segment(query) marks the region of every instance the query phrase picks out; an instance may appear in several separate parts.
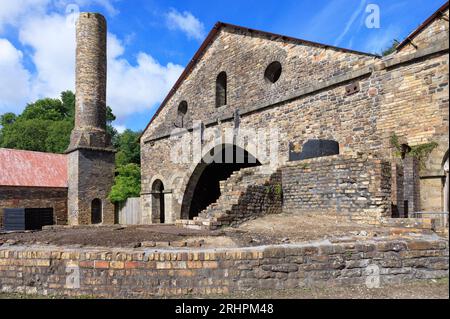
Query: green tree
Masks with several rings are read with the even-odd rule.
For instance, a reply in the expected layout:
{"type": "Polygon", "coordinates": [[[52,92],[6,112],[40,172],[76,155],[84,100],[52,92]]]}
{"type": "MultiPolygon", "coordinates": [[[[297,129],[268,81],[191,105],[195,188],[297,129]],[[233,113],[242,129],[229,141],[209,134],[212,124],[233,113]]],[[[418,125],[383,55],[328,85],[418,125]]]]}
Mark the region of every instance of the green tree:
{"type": "Polygon", "coordinates": [[[109,195],[110,200],[115,203],[127,201],[126,200],[131,197],[139,197],[141,190],[140,181],[141,177],[140,166],[136,164],[125,164],[127,165],[120,166],[116,169],[117,175],[113,186],[111,191],[109,195]]]}
{"type": "Polygon", "coordinates": [[[127,129],[123,133],[119,134],[114,142],[114,146],[118,151],[116,155],[116,165],[120,166],[132,163],[140,165],[140,147],[139,140],[140,132],[135,132],[131,130],[127,129]]]}
{"type": "MultiPolygon", "coordinates": [[[[70,91],[65,91],[61,93],[60,99],[53,99],[47,98],[41,99],[27,105],[22,114],[17,116],[12,113],[7,113],[0,116],[0,147],[47,152],[63,153],[68,147],[70,140],[70,135],[74,125],[75,107],[75,94],[70,91]]],[[[117,132],[110,124],[116,119],[110,107],[107,107],[107,130],[115,140],[117,132]]]]}
{"type": "Polygon", "coordinates": [[[17,117],[14,113],[6,113],[0,116],[0,125],[2,126],[6,126],[12,124],[16,121],[17,117]]]}
{"type": "Polygon", "coordinates": [[[397,48],[399,43],[397,40],[392,40],[392,42],[390,46],[383,50],[381,54],[382,56],[386,56],[396,51],[397,48]]]}

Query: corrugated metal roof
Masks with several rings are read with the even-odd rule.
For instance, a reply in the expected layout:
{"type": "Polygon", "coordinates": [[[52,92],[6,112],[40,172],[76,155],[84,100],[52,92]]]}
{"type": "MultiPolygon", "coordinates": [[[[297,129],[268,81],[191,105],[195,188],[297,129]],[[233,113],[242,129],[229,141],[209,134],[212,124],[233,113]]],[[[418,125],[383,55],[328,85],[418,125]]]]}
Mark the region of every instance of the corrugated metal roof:
{"type": "Polygon", "coordinates": [[[0,186],[44,187],[66,188],[68,184],[67,169],[67,159],[66,155],[47,153],[8,149],[0,148],[0,186]]]}

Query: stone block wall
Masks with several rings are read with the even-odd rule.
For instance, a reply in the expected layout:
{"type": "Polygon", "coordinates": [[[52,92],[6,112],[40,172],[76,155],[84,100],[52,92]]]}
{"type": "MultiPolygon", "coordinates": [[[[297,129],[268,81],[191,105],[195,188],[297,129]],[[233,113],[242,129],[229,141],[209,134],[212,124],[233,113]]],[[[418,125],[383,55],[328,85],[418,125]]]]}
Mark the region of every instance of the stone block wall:
{"type": "Polygon", "coordinates": [[[54,224],[61,225],[67,224],[67,188],[46,188],[24,187],[18,187],[0,186],[0,229],[3,225],[3,209],[8,208],[53,208],[54,212],[54,224]]]}
{"type": "Polygon", "coordinates": [[[327,212],[351,216],[355,218],[379,219],[381,217],[390,217],[390,180],[390,163],[377,159],[365,156],[355,157],[337,155],[290,163],[282,168],[283,192],[283,211],[296,213],[311,212],[327,212]]]}
{"type": "Polygon", "coordinates": [[[115,153],[110,151],[79,149],[68,154],[68,169],[69,179],[68,202],[68,221],[70,225],[87,225],[91,224],[92,202],[95,199],[100,199],[102,203],[102,224],[114,224],[115,218],[115,209],[114,205],[108,198],[109,193],[114,182],[115,158],[115,153]]]}
{"type": "Polygon", "coordinates": [[[386,283],[399,283],[421,279],[448,278],[448,241],[436,239],[392,240],[380,240],[373,241],[274,246],[209,250],[144,250],[76,249],[52,247],[26,247],[0,246],[0,290],[4,292],[20,292],[50,295],[87,296],[122,298],[201,294],[199,295],[225,294],[252,289],[288,289],[306,287],[338,285],[363,285],[369,280],[373,281],[371,276],[376,275],[381,287],[386,283]]]}
{"type": "Polygon", "coordinates": [[[449,16],[449,10],[447,5],[447,9],[443,11],[441,16],[436,19],[428,26],[424,32],[421,32],[415,36],[412,40],[399,50],[399,54],[408,54],[427,47],[440,40],[444,39],[448,39],[449,28],[449,24],[448,20],[449,16]]]}
{"type": "MultiPolygon", "coordinates": [[[[168,103],[145,132],[141,140],[142,168],[142,189],[144,194],[151,192],[151,183],[157,177],[163,181],[166,189],[171,190],[171,215],[179,219],[181,208],[180,204],[189,179],[197,164],[192,157],[189,163],[173,163],[166,154],[170,154],[175,144],[167,135],[167,128],[173,125],[179,101],[186,100],[189,106],[187,116],[204,122],[206,137],[233,127],[233,113],[239,109],[240,130],[276,128],[279,132],[277,166],[281,167],[288,159],[290,142],[301,147],[308,139],[331,139],[339,142],[340,154],[350,155],[359,153],[374,154],[387,161],[394,161],[389,138],[395,133],[402,142],[411,146],[436,141],[439,145],[426,162],[426,168],[420,172],[422,193],[421,209],[439,210],[442,205],[442,160],[448,148],[448,40],[440,39],[430,43],[416,51],[382,58],[376,58],[324,49],[284,44],[280,42],[226,31],[222,31],[194,69],[174,94],[168,103]],[[281,50],[286,57],[282,61],[283,73],[278,83],[272,84],[264,82],[263,67],[269,58],[260,56],[260,52],[275,52],[270,59],[277,57],[275,53],[281,50]],[[214,103],[214,79],[221,70],[226,70],[229,77],[229,105],[216,109],[214,103]],[[359,91],[348,95],[345,88],[349,84],[357,84],[359,91]],[[333,71],[321,69],[329,58],[337,58],[336,62],[329,65],[333,71]],[[234,55],[226,56],[227,52],[238,52],[234,55]],[[248,49],[253,54],[246,59],[248,49]],[[241,87],[246,88],[245,92],[241,92],[241,87]]],[[[151,216],[149,201],[143,195],[143,206],[144,214],[151,216]]],[[[211,151],[203,144],[201,154],[211,151]]]]}

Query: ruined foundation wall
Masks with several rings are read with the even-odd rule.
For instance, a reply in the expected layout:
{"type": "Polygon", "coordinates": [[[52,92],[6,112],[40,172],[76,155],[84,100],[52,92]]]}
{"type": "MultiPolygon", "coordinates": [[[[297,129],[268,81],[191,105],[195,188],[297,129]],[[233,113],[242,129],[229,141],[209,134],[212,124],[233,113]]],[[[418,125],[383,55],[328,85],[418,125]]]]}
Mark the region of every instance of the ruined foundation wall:
{"type": "Polygon", "coordinates": [[[391,212],[390,201],[390,176],[391,172],[389,163],[378,159],[363,157],[351,157],[337,155],[291,163],[282,168],[283,192],[283,211],[295,213],[327,212],[335,214],[350,215],[356,220],[361,219],[368,222],[378,220],[382,217],[390,216],[391,212]]]}
{"type": "Polygon", "coordinates": [[[36,293],[49,295],[88,296],[120,298],[202,294],[224,294],[251,289],[288,289],[305,287],[339,285],[364,285],[371,275],[379,274],[381,288],[386,283],[399,283],[421,279],[448,278],[448,240],[402,240],[374,241],[330,244],[270,246],[260,247],[210,250],[150,251],[137,250],[77,249],[50,247],[44,248],[0,246],[0,290],[4,292],[15,292],[36,293]]]}

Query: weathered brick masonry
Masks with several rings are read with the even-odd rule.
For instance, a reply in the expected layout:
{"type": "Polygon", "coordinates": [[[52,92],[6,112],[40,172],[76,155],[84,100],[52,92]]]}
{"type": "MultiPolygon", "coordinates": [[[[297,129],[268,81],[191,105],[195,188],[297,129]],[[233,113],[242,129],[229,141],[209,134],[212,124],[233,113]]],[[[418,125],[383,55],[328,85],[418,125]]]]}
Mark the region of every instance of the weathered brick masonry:
{"type": "MultiPolygon", "coordinates": [[[[442,30],[448,32],[448,20],[438,19],[421,31],[417,47],[406,46],[398,52],[384,58],[267,34],[226,25],[220,27],[179,85],[171,93],[141,138],[142,160],[142,207],[144,216],[152,216],[152,185],[157,179],[163,183],[166,194],[166,223],[182,217],[183,198],[189,190],[189,181],[197,166],[198,156],[202,157],[218,144],[226,142],[215,138],[218,132],[235,128],[238,116],[239,130],[275,128],[279,130],[278,158],[277,169],[288,163],[290,142],[300,148],[309,139],[329,139],[338,141],[341,155],[352,156],[363,153],[385,162],[395,163],[399,161],[390,142],[393,133],[399,137],[400,142],[412,146],[433,142],[438,143],[419,173],[421,190],[414,193],[421,198],[415,209],[430,211],[443,211],[443,181],[445,177],[443,165],[448,147],[448,93],[448,38],[442,30]],[[200,120],[204,125],[204,140],[200,150],[191,150],[189,162],[175,163],[169,157],[177,140],[170,137],[170,133],[178,119],[178,107],[183,100],[189,106],[183,120],[185,129],[193,129],[193,120],[200,120]],[[217,75],[224,71],[228,74],[227,105],[216,108],[215,97],[217,75]],[[265,69],[272,61],[279,61],[282,66],[281,78],[275,84],[264,78],[265,69]],[[350,83],[358,89],[350,95],[346,88],[350,83]]],[[[394,172],[391,193],[398,194],[390,200],[401,209],[404,204],[395,202],[403,189],[396,189],[400,177],[394,172]]],[[[257,158],[263,164],[268,164],[267,160],[257,158]]],[[[444,13],[448,15],[448,7],[444,13]]]]}
{"type": "Polygon", "coordinates": [[[390,216],[391,175],[390,164],[377,159],[369,158],[365,156],[356,157],[342,156],[329,156],[331,157],[312,159],[288,165],[282,168],[283,194],[283,211],[296,213],[307,212],[315,212],[340,214],[346,216],[359,216],[368,220],[374,220],[390,216]]]}
{"type": "Polygon", "coordinates": [[[171,251],[167,250],[155,251],[107,249],[75,249],[51,247],[44,248],[22,247],[0,247],[0,287],[2,291],[47,294],[62,294],[71,296],[88,295],[117,298],[148,297],[155,295],[224,294],[256,288],[267,289],[285,289],[302,287],[364,284],[370,275],[380,275],[380,283],[402,283],[410,280],[444,278],[448,277],[448,242],[444,240],[403,240],[399,239],[328,244],[289,245],[217,250],[171,251]],[[377,271],[373,273],[373,266],[377,271]]]}
{"type": "Polygon", "coordinates": [[[0,229],[3,225],[3,208],[53,208],[54,218],[55,224],[67,224],[67,188],[49,188],[27,187],[10,187],[0,186],[0,229]]]}

